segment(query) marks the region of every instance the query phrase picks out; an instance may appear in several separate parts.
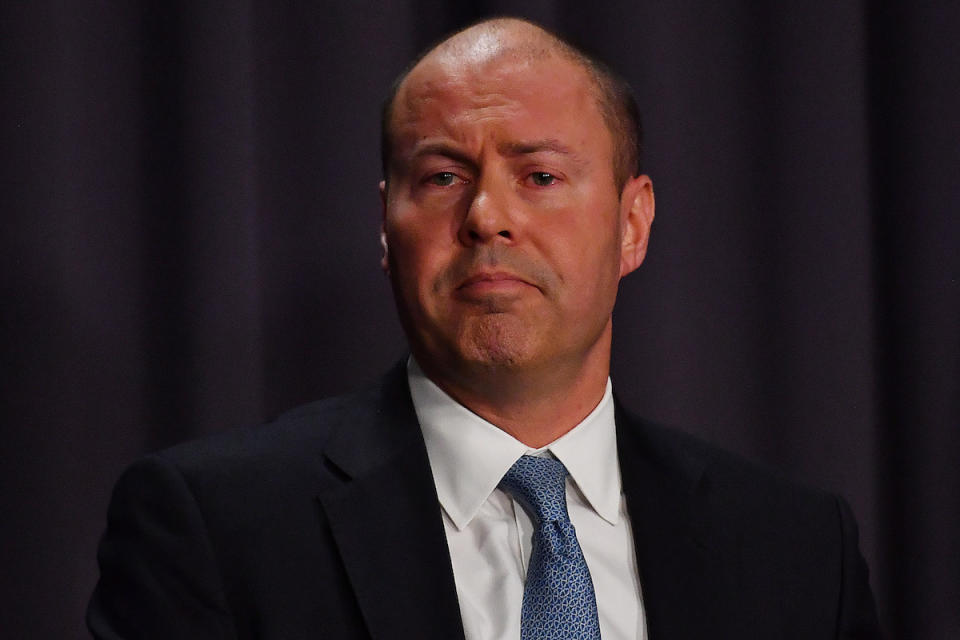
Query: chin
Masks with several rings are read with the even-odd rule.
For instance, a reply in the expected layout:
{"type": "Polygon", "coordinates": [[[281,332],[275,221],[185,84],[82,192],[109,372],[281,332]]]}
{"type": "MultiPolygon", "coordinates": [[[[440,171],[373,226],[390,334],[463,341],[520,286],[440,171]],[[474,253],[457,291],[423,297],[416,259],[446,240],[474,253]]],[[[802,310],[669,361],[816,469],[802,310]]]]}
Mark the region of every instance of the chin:
{"type": "Polygon", "coordinates": [[[536,351],[536,339],[531,334],[531,329],[523,326],[515,317],[503,316],[486,316],[483,320],[472,323],[468,329],[459,336],[457,351],[465,363],[480,367],[505,369],[517,369],[530,364],[536,351]]]}
{"type": "Polygon", "coordinates": [[[460,356],[468,364],[477,368],[492,369],[520,369],[528,360],[523,353],[511,348],[506,348],[502,345],[495,345],[486,344],[482,345],[475,345],[460,356]]]}

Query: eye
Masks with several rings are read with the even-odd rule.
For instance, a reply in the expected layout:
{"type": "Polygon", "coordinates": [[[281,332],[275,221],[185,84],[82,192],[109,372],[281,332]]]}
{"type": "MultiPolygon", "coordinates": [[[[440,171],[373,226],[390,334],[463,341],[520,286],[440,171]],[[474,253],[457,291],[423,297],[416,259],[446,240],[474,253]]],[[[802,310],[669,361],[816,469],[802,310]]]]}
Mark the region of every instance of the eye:
{"type": "Polygon", "coordinates": [[[549,186],[555,183],[557,179],[552,173],[538,171],[536,172],[532,172],[529,177],[536,186],[543,187],[549,186]]]}
{"type": "Polygon", "coordinates": [[[432,185],[444,187],[453,185],[457,178],[456,174],[449,172],[439,172],[432,175],[427,178],[427,182],[432,185]]]}

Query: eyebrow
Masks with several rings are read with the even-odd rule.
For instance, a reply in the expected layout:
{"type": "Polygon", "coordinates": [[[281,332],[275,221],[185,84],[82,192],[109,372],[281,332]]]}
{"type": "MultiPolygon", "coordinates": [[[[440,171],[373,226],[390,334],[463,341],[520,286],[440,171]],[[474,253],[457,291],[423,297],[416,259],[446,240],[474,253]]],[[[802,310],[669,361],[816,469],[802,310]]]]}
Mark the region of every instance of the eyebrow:
{"type": "Polygon", "coordinates": [[[411,159],[434,155],[447,157],[470,166],[475,164],[468,154],[445,142],[432,142],[416,146],[411,155],[411,159]]]}
{"type": "Polygon", "coordinates": [[[528,141],[505,142],[498,145],[498,152],[508,157],[519,157],[542,153],[555,154],[568,160],[572,167],[578,167],[581,171],[590,165],[589,159],[573,148],[554,138],[547,138],[538,140],[528,141]]]}
{"type": "MultiPolygon", "coordinates": [[[[553,153],[567,157],[579,164],[583,165],[587,164],[586,160],[572,148],[553,138],[537,140],[504,142],[497,145],[497,151],[502,155],[513,157],[542,153],[553,153]]],[[[427,142],[414,148],[411,158],[415,158],[434,155],[444,156],[472,167],[476,163],[469,154],[446,142],[427,142]]]]}
{"type": "Polygon", "coordinates": [[[506,142],[498,145],[498,152],[504,155],[513,156],[527,155],[544,152],[554,153],[570,157],[577,161],[581,161],[580,155],[568,146],[555,139],[550,138],[541,140],[527,141],[506,142]]]}

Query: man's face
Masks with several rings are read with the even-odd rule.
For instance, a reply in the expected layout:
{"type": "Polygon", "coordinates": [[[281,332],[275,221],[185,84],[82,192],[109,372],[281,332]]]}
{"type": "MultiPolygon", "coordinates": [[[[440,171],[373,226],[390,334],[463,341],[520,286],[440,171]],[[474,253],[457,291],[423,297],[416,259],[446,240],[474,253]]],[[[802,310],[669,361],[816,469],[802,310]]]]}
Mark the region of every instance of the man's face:
{"type": "Polygon", "coordinates": [[[640,264],[652,214],[652,193],[646,176],[628,181],[622,200],[614,181],[612,140],[584,69],[558,56],[529,60],[501,57],[477,66],[449,60],[423,61],[408,77],[395,100],[392,119],[393,149],[388,185],[383,187],[385,267],[390,274],[400,315],[414,354],[428,372],[447,377],[500,368],[515,370],[577,365],[600,349],[609,357],[610,319],[620,278],[640,264]],[[649,218],[629,214],[639,192],[650,194],[649,218]]]}

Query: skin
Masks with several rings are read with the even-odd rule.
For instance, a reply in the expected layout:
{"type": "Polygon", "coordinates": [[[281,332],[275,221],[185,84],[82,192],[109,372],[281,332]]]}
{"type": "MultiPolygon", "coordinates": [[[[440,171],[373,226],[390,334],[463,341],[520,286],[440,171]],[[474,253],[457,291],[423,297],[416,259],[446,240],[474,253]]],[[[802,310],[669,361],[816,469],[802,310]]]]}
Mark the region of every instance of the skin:
{"type": "Polygon", "coordinates": [[[382,183],[384,267],[391,279],[400,317],[415,357],[427,376],[459,402],[532,448],[545,446],[571,429],[596,407],[603,395],[609,371],[612,328],[611,316],[620,279],[638,267],[644,258],[654,211],[652,183],[646,175],[630,178],[619,192],[615,183],[612,138],[596,102],[593,84],[584,69],[557,51],[547,33],[520,21],[495,21],[461,32],[430,53],[412,70],[398,90],[391,121],[394,146],[386,183],[382,183]]]}

